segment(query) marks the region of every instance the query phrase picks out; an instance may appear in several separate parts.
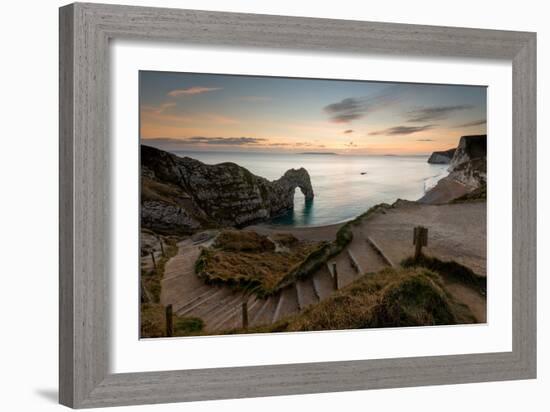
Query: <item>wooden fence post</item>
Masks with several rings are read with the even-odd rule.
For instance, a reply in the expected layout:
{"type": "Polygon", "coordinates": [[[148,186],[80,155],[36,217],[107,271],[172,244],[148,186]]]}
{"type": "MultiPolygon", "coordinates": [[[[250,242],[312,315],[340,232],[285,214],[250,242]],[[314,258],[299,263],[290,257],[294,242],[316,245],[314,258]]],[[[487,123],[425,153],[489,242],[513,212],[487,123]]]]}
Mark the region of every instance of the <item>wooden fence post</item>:
{"type": "Polygon", "coordinates": [[[242,303],[242,326],[244,330],[248,329],[248,303],[249,302],[245,301],[243,302],[242,303]]]}
{"type": "Polygon", "coordinates": [[[332,265],[333,271],[333,286],[335,290],[338,290],[338,275],[337,266],[335,262],[334,261],[332,265]]]}
{"type": "Polygon", "coordinates": [[[413,236],[413,244],[415,245],[414,260],[418,260],[422,254],[422,247],[427,246],[428,242],[428,229],[422,226],[414,227],[413,236]]]}
{"type": "Polygon", "coordinates": [[[153,265],[155,272],[157,269],[156,262],[155,258],[154,253],[155,252],[151,251],[151,256],[153,265]]]}
{"type": "Polygon", "coordinates": [[[160,238],[158,238],[161,250],[161,253],[163,257],[165,257],[165,253],[162,239],[160,238]]]}
{"type": "Polygon", "coordinates": [[[168,304],[170,305],[167,305],[165,310],[166,320],[166,336],[168,337],[172,337],[173,335],[173,308],[172,304],[168,304]]]}

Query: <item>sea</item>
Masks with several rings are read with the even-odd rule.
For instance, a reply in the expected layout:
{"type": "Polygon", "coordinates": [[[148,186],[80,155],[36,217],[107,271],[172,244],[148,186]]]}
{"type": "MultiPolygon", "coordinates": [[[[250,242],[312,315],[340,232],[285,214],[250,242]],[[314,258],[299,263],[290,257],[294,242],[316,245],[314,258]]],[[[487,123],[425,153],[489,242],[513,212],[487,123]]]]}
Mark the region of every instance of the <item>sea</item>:
{"type": "Polygon", "coordinates": [[[272,180],[280,178],[288,169],[304,167],[309,173],[315,196],[313,201],[306,201],[299,188],[295,190],[294,209],[285,215],[275,218],[269,223],[275,225],[300,227],[307,226],[321,226],[343,222],[354,218],[378,203],[394,203],[397,199],[418,200],[442,178],[448,174],[447,165],[436,165],[427,163],[428,156],[360,155],[332,154],[312,154],[241,152],[207,152],[173,151],[177,156],[187,156],[209,164],[217,164],[225,162],[232,162],[246,168],[254,174],[272,180]]]}

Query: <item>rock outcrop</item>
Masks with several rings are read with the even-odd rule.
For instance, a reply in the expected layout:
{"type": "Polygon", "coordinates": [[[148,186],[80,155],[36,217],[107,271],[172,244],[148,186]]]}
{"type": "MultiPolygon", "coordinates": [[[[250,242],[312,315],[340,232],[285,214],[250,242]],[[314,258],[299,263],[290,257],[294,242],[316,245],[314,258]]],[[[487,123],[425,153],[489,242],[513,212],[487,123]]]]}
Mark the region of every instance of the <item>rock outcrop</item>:
{"type": "Polygon", "coordinates": [[[450,169],[451,171],[459,165],[463,163],[477,159],[486,159],[487,153],[487,135],[472,135],[468,136],[462,136],[460,139],[459,144],[453,157],[450,164],[450,169]]]}
{"type": "Polygon", "coordinates": [[[460,138],[459,144],[450,163],[449,170],[449,174],[438,182],[436,186],[427,192],[419,201],[420,203],[438,204],[447,203],[484,188],[487,183],[487,135],[473,135],[471,136],[464,136],[460,138]]]}
{"type": "Polygon", "coordinates": [[[449,177],[463,184],[469,188],[476,189],[487,183],[487,167],[486,163],[487,155],[487,135],[473,135],[471,136],[465,136],[461,137],[459,144],[451,161],[449,169],[449,177]]]}
{"type": "Polygon", "coordinates": [[[285,213],[293,208],[295,188],[299,187],[307,200],[313,199],[314,194],[309,175],[304,168],[288,170],[280,179],[273,181],[255,175],[246,169],[234,163],[225,163],[214,165],[208,165],[188,157],[179,157],[161,150],[141,145],[141,171],[142,183],[141,208],[142,226],[161,233],[191,233],[204,228],[229,226],[240,227],[272,218],[285,213]]]}
{"type": "Polygon", "coordinates": [[[451,161],[455,153],[456,149],[455,148],[444,151],[434,151],[428,160],[428,163],[433,164],[450,164],[451,161]]]}

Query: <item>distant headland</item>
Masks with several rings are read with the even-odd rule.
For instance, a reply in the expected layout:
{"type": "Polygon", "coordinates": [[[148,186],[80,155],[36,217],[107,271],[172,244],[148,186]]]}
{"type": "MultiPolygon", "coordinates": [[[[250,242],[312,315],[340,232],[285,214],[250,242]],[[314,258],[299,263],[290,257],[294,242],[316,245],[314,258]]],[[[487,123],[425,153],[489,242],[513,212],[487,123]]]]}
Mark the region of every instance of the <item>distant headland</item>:
{"type": "Polygon", "coordinates": [[[332,152],[302,152],[297,154],[304,155],[338,155],[338,153],[332,152]]]}

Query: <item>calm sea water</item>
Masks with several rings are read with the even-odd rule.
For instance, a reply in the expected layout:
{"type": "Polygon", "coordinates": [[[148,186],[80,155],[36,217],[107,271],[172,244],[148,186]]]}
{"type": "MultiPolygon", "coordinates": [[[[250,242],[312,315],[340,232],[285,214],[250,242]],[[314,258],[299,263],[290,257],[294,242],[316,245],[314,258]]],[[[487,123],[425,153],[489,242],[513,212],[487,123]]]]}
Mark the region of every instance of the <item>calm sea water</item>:
{"type": "Polygon", "coordinates": [[[382,202],[391,203],[398,199],[417,200],[428,190],[436,184],[438,180],[447,175],[447,165],[432,165],[427,163],[427,156],[376,156],[248,153],[194,152],[179,152],[173,152],[179,156],[188,156],[209,164],[216,164],[224,162],[233,162],[248,169],[253,173],[271,180],[279,179],[288,169],[303,167],[307,169],[310,175],[315,196],[313,202],[306,202],[300,190],[296,189],[294,210],[285,215],[270,222],[279,225],[306,226],[316,226],[337,223],[351,219],[362,213],[374,205],[382,202]]]}

